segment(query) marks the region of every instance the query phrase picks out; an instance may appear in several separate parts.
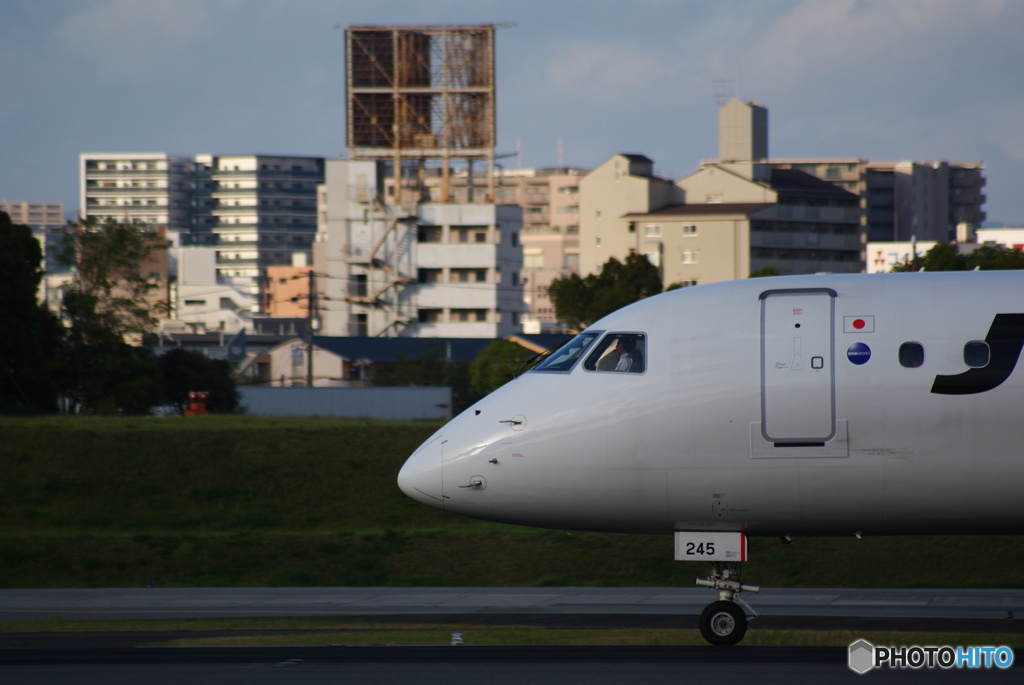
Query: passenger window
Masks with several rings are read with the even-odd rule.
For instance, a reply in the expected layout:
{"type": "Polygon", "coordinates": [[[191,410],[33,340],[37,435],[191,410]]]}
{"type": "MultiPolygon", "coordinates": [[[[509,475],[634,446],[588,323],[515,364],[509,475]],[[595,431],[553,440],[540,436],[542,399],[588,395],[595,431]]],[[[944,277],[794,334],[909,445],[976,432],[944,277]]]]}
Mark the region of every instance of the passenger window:
{"type": "Polygon", "coordinates": [[[922,366],[924,362],[924,350],[921,344],[912,342],[908,342],[901,345],[899,349],[899,362],[903,367],[912,368],[916,368],[922,366]]]}
{"type": "Polygon", "coordinates": [[[644,334],[628,333],[611,333],[605,337],[590,355],[584,365],[585,369],[593,371],[623,372],[632,373],[644,373],[646,366],[646,351],[645,338],[644,334]]]}
{"type": "Polygon", "coordinates": [[[990,350],[987,343],[980,341],[972,341],[964,345],[964,361],[967,366],[973,368],[981,368],[987,366],[990,360],[990,350]]]}

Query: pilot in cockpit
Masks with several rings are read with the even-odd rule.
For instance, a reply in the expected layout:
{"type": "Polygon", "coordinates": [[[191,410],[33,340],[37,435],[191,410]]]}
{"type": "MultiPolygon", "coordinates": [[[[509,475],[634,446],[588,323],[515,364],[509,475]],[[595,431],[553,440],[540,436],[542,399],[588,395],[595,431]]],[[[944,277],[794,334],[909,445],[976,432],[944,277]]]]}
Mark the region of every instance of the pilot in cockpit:
{"type": "Polygon", "coordinates": [[[643,363],[640,351],[636,348],[637,335],[619,335],[614,338],[612,349],[602,355],[596,366],[598,371],[609,371],[638,373],[643,371],[643,363]]]}

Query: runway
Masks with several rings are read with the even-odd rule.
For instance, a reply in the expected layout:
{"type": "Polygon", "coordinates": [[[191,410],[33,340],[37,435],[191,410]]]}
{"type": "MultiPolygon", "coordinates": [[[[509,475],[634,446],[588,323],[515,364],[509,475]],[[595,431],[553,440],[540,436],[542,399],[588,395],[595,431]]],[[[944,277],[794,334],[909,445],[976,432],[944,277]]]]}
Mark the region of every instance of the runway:
{"type": "MultiPolygon", "coordinates": [[[[270,616],[399,617],[446,622],[451,618],[473,616],[482,621],[507,623],[510,616],[548,617],[555,622],[559,616],[602,617],[639,617],[654,622],[698,615],[704,606],[716,598],[713,591],[701,588],[342,588],[140,588],[118,589],[0,589],[0,620],[59,618],[73,620],[261,617],[270,616]]],[[[784,618],[956,620],[1004,621],[1010,611],[1024,619],[1024,590],[918,589],[854,589],[832,588],[806,589],[763,588],[760,593],[743,595],[765,621],[784,618]]]]}
{"type": "MultiPolygon", "coordinates": [[[[697,647],[473,647],[471,626],[508,624],[568,627],[695,627],[697,614],[716,594],[699,588],[145,588],[129,589],[0,590],[0,621],[54,618],[78,620],[262,617],[335,617],[440,624],[465,631],[467,644],[461,647],[156,648],[137,647],[142,636],[103,634],[5,635],[0,655],[0,679],[7,685],[77,682],[218,683],[315,683],[325,682],[510,683],[673,683],[701,679],[757,683],[780,682],[857,682],[859,676],[847,668],[845,648],[739,646],[731,648],[697,647]]],[[[1024,616],[1024,590],[927,590],[767,589],[745,596],[762,617],[751,623],[751,629],[784,627],[863,630],[883,629],[1003,633],[1024,633],[1024,621],[1006,620],[1009,614],[1024,616]]],[[[875,671],[866,676],[883,683],[1013,681],[1018,667],[1005,671],[981,670],[943,671],[875,671]]]]}

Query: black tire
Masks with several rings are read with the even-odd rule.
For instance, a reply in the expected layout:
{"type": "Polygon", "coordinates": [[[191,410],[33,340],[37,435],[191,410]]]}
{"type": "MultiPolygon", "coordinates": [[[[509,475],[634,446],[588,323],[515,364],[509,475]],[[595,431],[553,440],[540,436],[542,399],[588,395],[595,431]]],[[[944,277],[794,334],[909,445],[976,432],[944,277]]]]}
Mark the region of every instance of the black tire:
{"type": "Polygon", "coordinates": [[[700,631],[705,640],[713,645],[733,645],[738,643],[745,635],[747,628],[747,620],[744,612],[738,605],[731,601],[719,600],[708,605],[703,611],[700,618],[700,631]]]}

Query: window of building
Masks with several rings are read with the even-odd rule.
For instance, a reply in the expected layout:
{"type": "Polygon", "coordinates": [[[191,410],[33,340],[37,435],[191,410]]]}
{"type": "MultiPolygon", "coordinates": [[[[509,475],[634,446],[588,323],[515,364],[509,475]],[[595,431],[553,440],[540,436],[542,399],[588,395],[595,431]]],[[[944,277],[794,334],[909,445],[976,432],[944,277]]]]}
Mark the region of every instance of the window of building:
{"type": "Polygon", "coordinates": [[[683,236],[693,236],[697,235],[698,231],[696,225],[681,225],[681,232],[683,236]]]}
{"type": "Polygon", "coordinates": [[[682,254],[682,264],[697,264],[699,260],[699,251],[684,251],[682,254]]]}
{"type": "Polygon", "coordinates": [[[436,323],[441,321],[442,315],[442,309],[418,309],[418,321],[422,323],[436,323]]]}
{"type": "Polygon", "coordinates": [[[922,366],[924,362],[924,349],[921,344],[914,342],[908,342],[902,344],[899,349],[899,361],[902,367],[915,368],[922,366]]]}
{"type": "Polygon", "coordinates": [[[418,241],[422,243],[440,243],[442,234],[441,227],[437,226],[418,226],[418,241]]]}
{"type": "Polygon", "coordinates": [[[661,225],[657,224],[647,224],[645,227],[645,237],[660,237],[662,234],[662,229],[661,225]]]}
{"type": "Polygon", "coordinates": [[[529,269],[536,269],[543,268],[544,262],[542,249],[536,248],[526,248],[523,252],[523,267],[529,269]]]}

